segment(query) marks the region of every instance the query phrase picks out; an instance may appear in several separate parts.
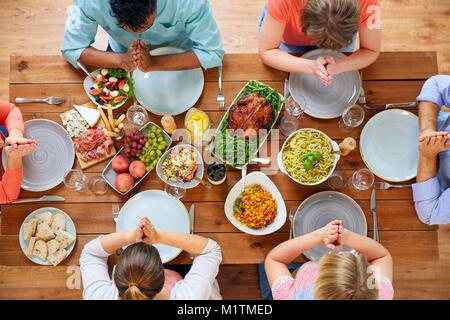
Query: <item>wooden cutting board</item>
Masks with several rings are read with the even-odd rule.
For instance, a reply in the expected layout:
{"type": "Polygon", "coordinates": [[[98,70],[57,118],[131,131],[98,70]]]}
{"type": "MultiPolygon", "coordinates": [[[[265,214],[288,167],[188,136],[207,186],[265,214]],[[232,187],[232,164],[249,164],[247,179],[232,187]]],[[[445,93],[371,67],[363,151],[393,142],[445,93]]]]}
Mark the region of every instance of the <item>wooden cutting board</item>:
{"type": "MultiPolygon", "coordinates": [[[[76,155],[81,168],[82,169],[86,169],[106,160],[114,156],[117,152],[114,146],[114,144],[112,144],[109,149],[109,152],[107,153],[102,157],[95,159],[89,160],[91,161],[86,162],[81,159],[82,154],[76,151],[76,155]]],[[[97,109],[97,106],[91,101],[88,102],[82,105],[82,106],[94,109],[97,109]]],[[[105,124],[101,117],[100,117],[98,123],[97,121],[97,125],[104,128],[105,124]]],[[[63,119],[65,113],[61,113],[63,114],[60,114],[61,120],[63,119]]]]}

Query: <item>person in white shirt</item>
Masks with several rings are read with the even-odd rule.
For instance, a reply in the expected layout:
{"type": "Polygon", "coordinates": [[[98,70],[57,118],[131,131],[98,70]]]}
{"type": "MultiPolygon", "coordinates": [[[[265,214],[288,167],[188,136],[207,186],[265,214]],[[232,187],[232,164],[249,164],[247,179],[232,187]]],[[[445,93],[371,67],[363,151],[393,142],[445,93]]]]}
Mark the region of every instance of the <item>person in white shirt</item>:
{"type": "Polygon", "coordinates": [[[222,260],[221,248],[215,241],[201,236],[155,229],[150,221],[146,218],[142,218],[138,227],[134,229],[101,236],[86,244],[80,257],[80,265],[83,283],[83,300],[146,300],[150,299],[173,300],[194,300],[221,299],[216,277],[222,260]],[[157,243],[177,247],[195,255],[192,266],[184,279],[177,273],[171,270],[164,269],[158,250],[152,245],[157,243]],[[107,259],[113,253],[124,246],[128,246],[118,258],[113,278],[109,277],[107,259]]]}

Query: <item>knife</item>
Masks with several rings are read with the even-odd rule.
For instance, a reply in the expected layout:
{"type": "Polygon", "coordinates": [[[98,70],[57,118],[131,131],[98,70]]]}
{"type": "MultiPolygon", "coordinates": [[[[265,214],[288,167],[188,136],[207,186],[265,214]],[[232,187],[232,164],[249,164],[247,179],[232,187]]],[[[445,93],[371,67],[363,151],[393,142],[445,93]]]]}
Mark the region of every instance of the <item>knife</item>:
{"type": "Polygon", "coordinates": [[[409,103],[405,103],[385,104],[365,104],[365,107],[369,109],[384,110],[394,108],[417,108],[417,103],[415,102],[407,102],[409,103]]]}
{"type": "Polygon", "coordinates": [[[378,229],[377,223],[376,208],[376,194],[375,187],[372,191],[370,203],[370,205],[373,217],[373,226],[374,224],[373,239],[378,242],[379,242],[378,229]]]}
{"type": "Polygon", "coordinates": [[[51,196],[43,196],[40,198],[23,198],[12,202],[12,204],[26,203],[33,202],[37,202],[56,201],[65,201],[65,198],[58,196],[53,196],[49,195],[51,196]]]}
{"type": "MultiPolygon", "coordinates": [[[[189,211],[190,216],[191,226],[190,234],[194,234],[194,217],[195,209],[194,204],[192,204],[189,211]]],[[[190,254],[190,258],[193,259],[194,259],[194,255],[192,254],[190,254]]]]}

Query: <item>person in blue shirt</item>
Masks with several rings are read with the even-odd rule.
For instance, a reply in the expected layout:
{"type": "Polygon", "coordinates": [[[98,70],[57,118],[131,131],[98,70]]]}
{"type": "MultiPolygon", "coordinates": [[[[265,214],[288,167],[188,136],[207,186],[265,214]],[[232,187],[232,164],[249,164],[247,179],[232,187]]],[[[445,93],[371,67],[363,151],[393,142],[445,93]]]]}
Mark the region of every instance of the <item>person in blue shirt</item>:
{"type": "Polygon", "coordinates": [[[169,0],[95,0],[74,0],[68,17],[61,51],[65,59],[71,63],[75,68],[79,68],[77,64],[78,59],[83,65],[111,68],[119,67],[131,72],[137,68],[144,72],[168,70],[179,70],[203,67],[205,69],[216,67],[221,65],[224,52],[221,35],[216,22],[212,14],[209,0],[185,0],[181,1],[169,0]],[[92,47],[99,25],[109,34],[109,44],[107,52],[92,47]],[[183,53],[158,56],[152,56],[148,51],[161,47],[177,47],[183,49],[183,53]]]}
{"type": "Polygon", "coordinates": [[[420,94],[417,98],[419,105],[419,124],[420,128],[419,145],[419,162],[416,183],[412,185],[416,211],[420,220],[426,224],[432,225],[437,224],[446,224],[450,223],[450,108],[450,76],[446,75],[436,75],[427,80],[424,85],[420,94]]]}

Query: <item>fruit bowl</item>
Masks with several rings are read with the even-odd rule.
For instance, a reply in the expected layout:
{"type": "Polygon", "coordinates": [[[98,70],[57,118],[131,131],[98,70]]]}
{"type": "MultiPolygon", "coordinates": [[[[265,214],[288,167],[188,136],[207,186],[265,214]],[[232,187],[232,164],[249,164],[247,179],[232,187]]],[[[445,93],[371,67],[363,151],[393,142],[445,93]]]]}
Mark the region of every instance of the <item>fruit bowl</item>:
{"type": "Polygon", "coordinates": [[[149,122],[139,129],[140,133],[146,136],[149,131],[161,129],[163,139],[166,143],[166,148],[160,151],[161,155],[155,155],[155,159],[152,161],[156,161],[154,166],[144,166],[140,163],[143,158],[141,158],[133,152],[129,151],[131,147],[126,147],[127,142],[125,137],[124,140],[124,145],[111,160],[102,172],[102,175],[106,182],[116,191],[121,195],[125,195],[137,186],[156,166],[156,164],[164,152],[169,148],[172,143],[171,137],[161,128],[153,122],[149,122]]]}

